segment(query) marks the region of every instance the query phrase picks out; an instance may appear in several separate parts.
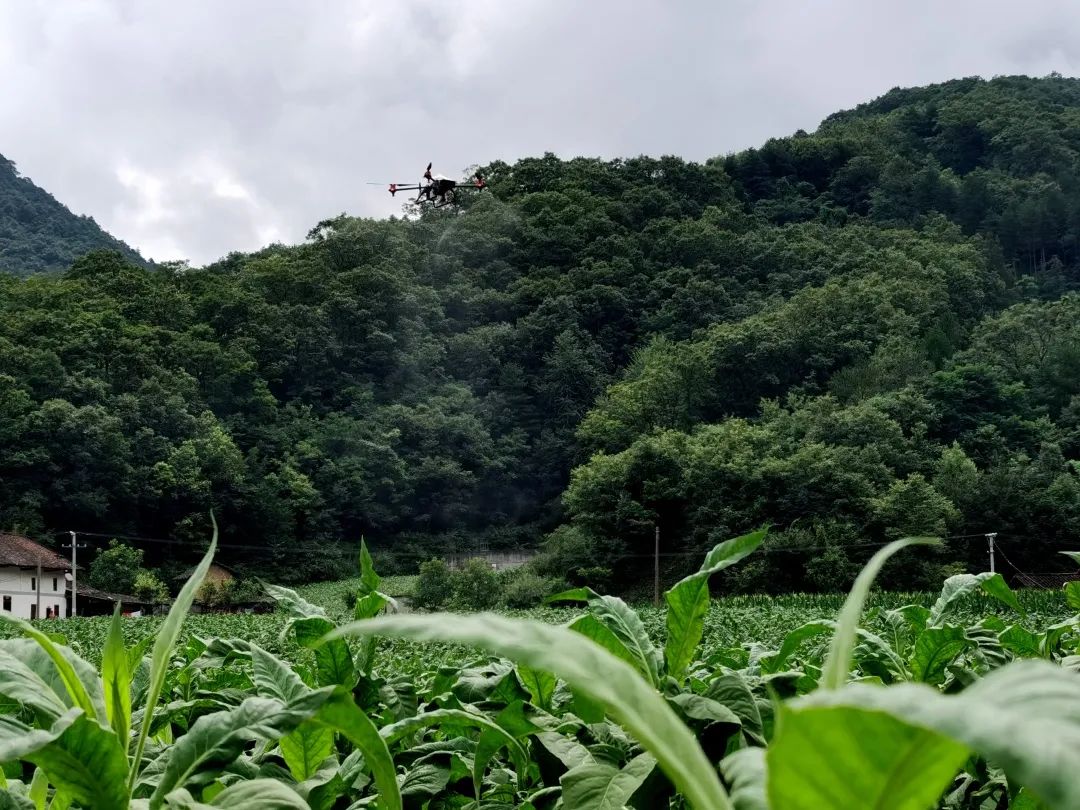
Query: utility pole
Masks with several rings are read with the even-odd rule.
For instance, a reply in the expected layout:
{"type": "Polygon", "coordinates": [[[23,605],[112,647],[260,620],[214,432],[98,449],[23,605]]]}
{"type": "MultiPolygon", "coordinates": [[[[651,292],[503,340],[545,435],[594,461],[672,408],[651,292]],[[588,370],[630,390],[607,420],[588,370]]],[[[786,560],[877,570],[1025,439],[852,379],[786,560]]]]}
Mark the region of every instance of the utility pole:
{"type": "MultiPolygon", "coordinates": [[[[77,616],[77,549],[79,546],[77,542],[77,536],[75,531],[69,531],[71,539],[71,565],[72,569],[71,574],[71,617],[77,616]]],[[[84,543],[83,548],[88,547],[84,543]]]]}
{"type": "Polygon", "coordinates": [[[990,573],[995,573],[995,539],[998,533],[994,533],[987,533],[985,536],[988,544],[990,573]]]}
{"type": "Polygon", "coordinates": [[[42,618],[40,608],[41,581],[42,571],[40,556],[39,555],[37,562],[36,591],[36,600],[35,617],[40,620],[42,618]]]}
{"type": "Polygon", "coordinates": [[[660,547],[660,529],[657,523],[654,528],[654,606],[659,606],[660,602],[660,567],[659,563],[660,547]]]}

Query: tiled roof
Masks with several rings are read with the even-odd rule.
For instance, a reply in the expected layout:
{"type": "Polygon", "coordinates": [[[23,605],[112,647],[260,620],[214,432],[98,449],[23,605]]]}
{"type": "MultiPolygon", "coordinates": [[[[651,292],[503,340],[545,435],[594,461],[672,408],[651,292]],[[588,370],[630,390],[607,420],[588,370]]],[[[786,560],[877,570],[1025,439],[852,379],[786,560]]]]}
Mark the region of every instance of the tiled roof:
{"type": "Polygon", "coordinates": [[[25,536],[0,532],[0,565],[15,566],[31,568],[35,567],[39,564],[46,569],[65,569],[70,570],[70,562],[63,557],[25,536]]]}

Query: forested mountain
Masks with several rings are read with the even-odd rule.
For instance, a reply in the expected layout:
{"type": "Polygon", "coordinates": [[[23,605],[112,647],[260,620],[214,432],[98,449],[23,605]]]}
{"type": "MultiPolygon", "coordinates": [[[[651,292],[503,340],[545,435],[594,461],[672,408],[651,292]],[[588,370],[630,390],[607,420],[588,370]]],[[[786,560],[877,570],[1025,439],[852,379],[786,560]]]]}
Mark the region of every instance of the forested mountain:
{"type": "MultiPolygon", "coordinates": [[[[303,246],[273,247],[195,270],[141,268],[110,252],[79,259],[61,278],[0,279],[0,523],[33,531],[79,528],[203,543],[212,506],[235,561],[301,578],[334,575],[359,536],[412,562],[435,548],[547,542],[549,568],[576,580],[617,585],[651,569],[653,526],[659,524],[672,568],[717,540],[769,522],[776,551],[741,569],[731,588],[830,588],[842,584],[872,544],[902,533],[965,535],[997,531],[1012,563],[1035,570],[1060,570],[1052,550],[1076,541],[1080,498],[1080,80],[1009,78],[895,91],[806,132],[700,165],[674,158],[564,161],[550,155],[481,167],[492,192],[416,218],[375,222],[343,216],[318,224],[303,246]]],[[[891,585],[909,586],[940,577],[942,565],[983,558],[986,546],[962,538],[891,571],[891,585]]]]}
{"type": "Polygon", "coordinates": [[[145,263],[138,253],[100,228],[92,218],[76,215],[29,179],[20,175],[14,162],[0,155],[0,272],[24,277],[33,273],[66,270],[75,259],[91,251],[105,249],[118,250],[128,260],[138,264],[145,263]]]}

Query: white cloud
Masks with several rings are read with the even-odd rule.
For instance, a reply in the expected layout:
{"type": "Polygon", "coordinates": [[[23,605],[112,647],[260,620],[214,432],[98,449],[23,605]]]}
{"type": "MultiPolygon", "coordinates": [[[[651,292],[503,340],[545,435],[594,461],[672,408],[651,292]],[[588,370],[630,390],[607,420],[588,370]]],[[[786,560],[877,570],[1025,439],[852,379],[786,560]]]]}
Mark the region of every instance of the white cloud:
{"type": "Polygon", "coordinates": [[[116,0],[24,0],[0,5],[0,152],[62,201],[155,258],[190,257],[196,264],[273,240],[296,241],[317,221],[340,212],[380,216],[400,212],[400,202],[366,181],[408,180],[430,160],[449,175],[471,164],[543,153],[596,155],[675,154],[701,160],[816,124],[826,115],[895,87],[976,74],[1075,72],[1080,60],[1080,10],[1063,0],[1032,3],[826,0],[809,4],[798,0],[708,2],[527,0],[307,2],[116,0]]]}

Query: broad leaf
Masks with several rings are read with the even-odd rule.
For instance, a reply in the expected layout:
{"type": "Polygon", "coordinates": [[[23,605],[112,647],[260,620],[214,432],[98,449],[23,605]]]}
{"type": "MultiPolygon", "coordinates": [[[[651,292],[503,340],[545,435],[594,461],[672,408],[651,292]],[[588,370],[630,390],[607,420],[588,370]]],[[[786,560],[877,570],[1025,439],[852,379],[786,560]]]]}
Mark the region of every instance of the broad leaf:
{"type": "Polygon", "coordinates": [[[374,593],[378,589],[381,579],[375,571],[372,559],[368,551],[364,538],[361,538],[360,559],[361,583],[361,592],[367,594],[374,593]]]}
{"type": "Polygon", "coordinates": [[[656,759],[648,753],[642,753],[631,760],[621,769],[608,764],[596,762],[582,764],[563,774],[560,780],[564,807],[586,810],[622,810],[656,767],[656,759]]]}
{"type": "Polygon", "coordinates": [[[592,614],[584,614],[573,621],[568,625],[569,629],[582,635],[603,647],[617,657],[634,667],[646,678],[650,677],[646,663],[639,658],[624,644],[610,627],[592,614]]]}
{"type": "Polygon", "coordinates": [[[577,602],[588,602],[593,599],[599,598],[599,594],[591,588],[587,587],[580,587],[563,591],[545,598],[543,603],[548,604],[566,601],[577,602]]]}
{"type": "Polygon", "coordinates": [[[251,696],[234,709],[200,717],[187,732],[162,754],[164,761],[160,779],[150,799],[151,810],[160,806],[166,796],[176,788],[208,784],[237,758],[247,745],[254,740],[275,741],[313,716],[331,696],[327,689],[311,692],[299,700],[287,705],[278,700],[251,696]]]}
{"type": "Polygon", "coordinates": [[[129,782],[129,795],[132,791],[141,766],[145,744],[169,666],[173,648],[180,633],[185,618],[190,608],[211,564],[217,545],[218,531],[216,521],[211,513],[214,528],[210,546],[194,572],[177,596],[165,620],[160,627],[152,650],[149,682],[144,704],[145,708],[135,749],[129,782]]]}
{"type": "Polygon", "coordinates": [[[67,711],[68,707],[57,693],[33,670],[24,662],[4,649],[0,647],[0,695],[38,712],[44,717],[51,721],[56,719],[67,711]]]}
{"type": "Polygon", "coordinates": [[[375,725],[355,703],[351,694],[339,688],[334,694],[320,709],[317,720],[343,734],[362,752],[366,764],[372,773],[380,798],[380,810],[402,810],[401,795],[397,781],[395,767],[386,742],[375,725]]]}
{"type": "Polygon", "coordinates": [[[655,756],[659,765],[693,806],[700,808],[730,808],[730,803],[720,784],[713,767],[691,733],[654,689],[628,664],[593,642],[566,628],[490,614],[460,616],[434,614],[389,616],[348,625],[336,631],[337,635],[382,634],[422,641],[454,642],[480,647],[530,667],[549,671],[604,705],[609,716],[626,727],[648,752],[655,756]]]}
{"type": "MultiPolygon", "coordinates": [[[[968,755],[967,747],[941,734],[907,723],[887,713],[861,707],[808,705],[798,701],[780,707],[775,735],[766,753],[767,771],[767,795],[772,806],[786,810],[843,810],[868,806],[879,810],[924,810],[933,807],[968,755]]],[[[843,695],[857,684],[838,690],[821,690],[814,695],[843,695]]],[[[901,687],[863,687],[890,694],[901,687]]]]}
{"type": "Polygon", "coordinates": [[[757,700],[754,696],[747,681],[741,674],[733,672],[719,676],[709,683],[705,696],[714,700],[728,708],[738,717],[744,734],[752,741],[762,746],[766,742],[763,722],[757,700]]]}
{"type": "Polygon", "coordinates": [[[544,710],[551,710],[551,701],[555,691],[557,680],[551,673],[542,670],[538,670],[520,664],[516,667],[519,680],[531,696],[533,704],[544,710]]]}
{"type": "Polygon", "coordinates": [[[318,771],[322,762],[333,753],[334,733],[330,728],[309,721],[303,723],[280,739],[279,746],[289,771],[298,782],[312,778],[318,771]]]}
{"type": "Polygon", "coordinates": [[[499,742],[490,750],[492,754],[505,744],[520,774],[527,770],[528,758],[525,750],[515,737],[495,721],[483,714],[456,709],[438,709],[413,716],[382,728],[379,733],[388,746],[422,728],[447,724],[455,724],[478,728],[492,739],[499,742]]]}
{"type": "Polygon", "coordinates": [[[833,620],[817,620],[805,624],[788,633],[785,637],[779,650],[772,654],[762,656],[758,662],[762,672],[768,674],[784,671],[790,658],[804,642],[817,636],[830,635],[835,632],[836,624],[833,620]]]}
{"type": "Polygon", "coordinates": [[[195,801],[187,790],[181,789],[173,792],[167,797],[168,807],[180,810],[209,810],[213,808],[228,808],[232,810],[309,810],[309,805],[295,792],[282,783],[274,779],[261,778],[242,781],[221,791],[208,803],[195,801]]]}
{"type": "Polygon", "coordinates": [[[230,810],[308,810],[308,804],[285,785],[275,779],[255,779],[237,783],[218,794],[211,802],[213,808],[226,808],[230,810]]]}
{"type": "Polygon", "coordinates": [[[740,749],[726,757],[721,764],[723,775],[730,787],[730,794],[735,810],[770,810],[766,794],[766,776],[765,749],[757,747],[740,749]]]}
{"type": "Polygon", "coordinates": [[[638,667],[654,686],[659,686],[661,658],[659,653],[646,631],[639,615],[622,600],[617,597],[604,595],[589,601],[590,612],[612,631],[631,653],[638,663],[638,667]]]}
{"type": "Polygon", "coordinates": [[[280,586],[263,583],[263,587],[273,599],[288,610],[290,614],[297,618],[326,617],[326,611],[321,607],[307,601],[293,590],[280,586]]]}
{"type": "Polygon", "coordinates": [[[575,738],[558,732],[542,732],[535,736],[536,741],[549,753],[557,759],[568,769],[573,769],[585,764],[594,763],[595,759],[587,748],[575,738]]]}
{"type": "Polygon", "coordinates": [[[940,542],[933,538],[904,538],[893,542],[876,552],[857,577],[841,611],[819,683],[823,689],[838,689],[847,679],[862,609],[874,580],[888,559],[901,550],[915,544],[936,545],[940,542]]]}
{"type": "Polygon", "coordinates": [[[127,651],[124,645],[121,622],[120,603],[116,603],[102,655],[102,679],[105,703],[108,721],[126,752],[130,740],[131,708],[131,669],[127,651]]]}
{"type": "Polygon", "coordinates": [[[81,715],[51,743],[24,757],[42,769],[57,790],[86,809],[113,810],[127,807],[129,798],[126,786],[128,774],[128,760],[125,752],[113,731],[86,717],[81,715]]]}
{"type": "MultiPolygon", "coordinates": [[[[886,714],[953,740],[1003,767],[1011,783],[1031,789],[1051,807],[1080,807],[1080,726],[1080,677],[1046,661],[1018,661],[994,671],[957,695],[941,695],[937,690],[918,684],[901,684],[884,688],[853,684],[839,690],[820,691],[789,703],[791,713],[839,708],[878,715],[886,714]]],[[[890,749],[868,730],[862,738],[851,738],[849,746],[865,749],[864,756],[884,756],[890,749]],[[873,746],[864,745],[870,738],[876,740],[873,746]]],[[[816,757],[791,766],[796,769],[813,770],[824,766],[816,757]]],[[[773,779],[773,756],[780,731],[769,754],[770,785],[773,779]]],[[[820,735],[808,741],[815,750],[824,748],[820,735]]],[[[775,754],[778,761],[790,755],[780,748],[775,754]]],[[[855,758],[850,770],[858,770],[855,758]]],[[[900,751],[888,755],[894,759],[900,751]]]]}
{"type": "Polygon", "coordinates": [[[1080,552],[1076,551],[1062,551],[1058,552],[1068,557],[1078,564],[1080,564],[1080,552]]]}
{"type": "Polygon", "coordinates": [[[929,627],[917,637],[913,654],[909,663],[913,679],[935,685],[939,684],[944,680],[947,666],[962,652],[973,645],[963,628],[950,625],[937,627],[929,627]]]}
{"type": "Polygon", "coordinates": [[[346,642],[340,639],[320,645],[318,641],[337,626],[322,616],[294,620],[293,628],[297,643],[304,647],[313,649],[316,661],[316,672],[319,686],[341,685],[351,689],[355,685],[357,676],[351,652],[346,642]]]}
{"type": "Polygon", "coordinates": [[[73,704],[84,712],[91,719],[96,718],[98,713],[87,689],[72,663],[48,635],[36,629],[28,622],[5,612],[0,612],[0,622],[8,623],[19,629],[22,634],[36,642],[51,660],[73,704]]]}
{"type": "Polygon", "coordinates": [[[1070,609],[1080,612],[1080,581],[1070,581],[1064,587],[1064,591],[1067,603],[1070,609]]]}
{"type": "Polygon", "coordinates": [[[430,798],[445,789],[450,779],[450,770],[430,762],[426,762],[412,767],[405,775],[400,788],[402,798],[408,798],[414,802],[430,798]]]}
{"type": "Polygon", "coordinates": [[[950,577],[945,581],[940,596],[932,607],[928,623],[932,626],[939,625],[947,614],[958,602],[961,598],[977,589],[981,589],[988,594],[1008,605],[1018,612],[1024,612],[1015,595],[999,573],[985,572],[977,575],[961,574],[950,577]]]}
{"type": "Polygon", "coordinates": [[[709,552],[701,569],[696,573],[682,580],[665,593],[665,600],[668,606],[666,618],[667,637],[664,653],[668,675],[681,681],[702,637],[704,619],[710,604],[709,580],[712,575],[740,561],[758,548],[765,538],[767,530],[763,529],[756,532],[718,544],[709,552]]]}
{"type": "Polygon", "coordinates": [[[286,704],[299,700],[311,690],[289,666],[254,643],[251,647],[251,658],[254,683],[257,693],[263,696],[275,698],[286,704]]]}

